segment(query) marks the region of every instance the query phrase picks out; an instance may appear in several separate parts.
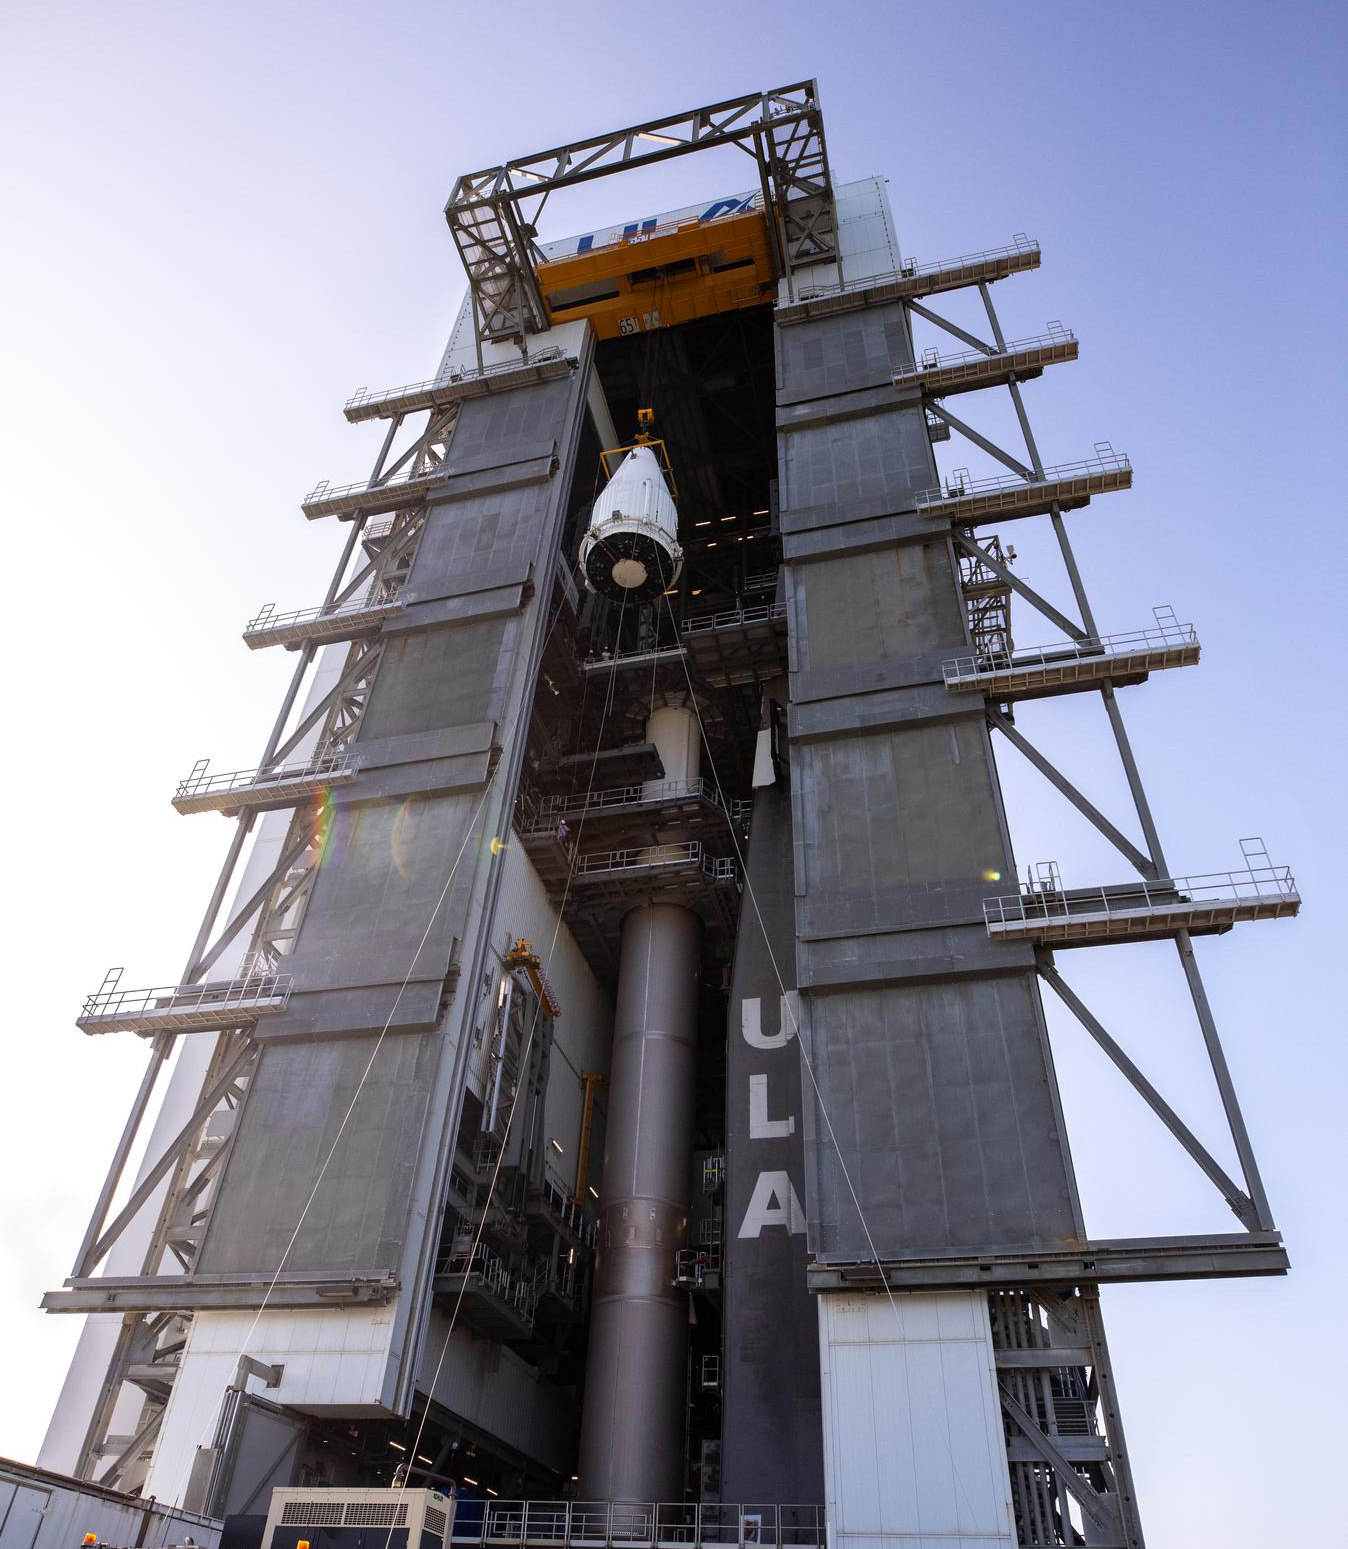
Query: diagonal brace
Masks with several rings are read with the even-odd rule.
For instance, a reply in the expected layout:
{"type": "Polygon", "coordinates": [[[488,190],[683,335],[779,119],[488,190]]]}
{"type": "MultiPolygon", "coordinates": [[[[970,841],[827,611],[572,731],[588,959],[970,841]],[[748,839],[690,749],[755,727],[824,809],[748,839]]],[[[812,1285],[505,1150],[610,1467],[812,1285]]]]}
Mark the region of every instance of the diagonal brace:
{"type": "Polygon", "coordinates": [[[1020,733],[1003,713],[990,706],[987,711],[989,723],[1004,734],[1012,743],[1124,856],[1144,878],[1154,879],[1159,875],[1155,864],[1135,846],[1037,749],[1020,733]]]}
{"type": "Polygon", "coordinates": [[[127,1446],[97,1481],[100,1486],[111,1487],[133,1457],[139,1451],[157,1434],[167,1409],[162,1407],[156,1409],[147,1421],[133,1437],[127,1446]]]}
{"type": "Polygon", "coordinates": [[[250,1041],[204,1096],[192,1115],[134,1191],[121,1212],[76,1266],[73,1278],[87,1278],[141,1209],[192,1138],[213,1111],[229,1086],[257,1051],[257,1045],[250,1041]]]}
{"type": "Polygon", "coordinates": [[[1220,1166],[1128,1056],[1065,982],[1045,955],[1038,962],[1038,972],[1157,1115],[1184,1149],[1220,1192],[1247,1230],[1260,1230],[1253,1202],[1220,1166]]]}
{"type": "Polygon", "coordinates": [[[235,913],[218,938],[193,966],[188,976],[189,980],[194,980],[197,974],[206,972],[262,905],[274,886],[309,847],[315,836],[306,828],[298,842],[284,851],[277,865],[257,890],[235,913]]]}
{"type": "Polygon", "coordinates": [[[382,647],[382,640],[377,639],[364,650],[346,670],[336,685],[300,723],[295,730],[271,756],[264,767],[269,768],[283,760],[299,743],[313,726],[319,723],[354,683],[358,681],[368,669],[371,662],[382,647]]]}
{"type": "Polygon", "coordinates": [[[1035,477],[1033,470],[1000,447],[995,443],[960,420],[939,401],[927,402],[927,408],[945,423],[1013,472],[1028,481],[1035,477]]]}
{"type": "Polygon", "coordinates": [[[1004,1384],[999,1382],[999,1396],[1003,1413],[1009,1417],[1044,1461],[1058,1477],[1060,1482],[1078,1501],[1083,1509],[1101,1529],[1111,1534],[1118,1529],[1117,1513],[1109,1499],[1096,1490],[1056,1446],[1052,1438],[1044,1432],[1004,1384]]]}
{"type": "Polygon", "coordinates": [[[909,299],[907,303],[909,308],[933,324],[989,356],[999,353],[998,349],[975,336],[949,320],[940,316],[915,300],[909,299]]]}
{"type": "Polygon", "coordinates": [[[989,551],[962,533],[956,532],[954,536],[957,546],[970,556],[978,559],[1000,579],[1073,639],[1083,643],[1091,638],[1087,632],[1032,589],[989,551]]]}

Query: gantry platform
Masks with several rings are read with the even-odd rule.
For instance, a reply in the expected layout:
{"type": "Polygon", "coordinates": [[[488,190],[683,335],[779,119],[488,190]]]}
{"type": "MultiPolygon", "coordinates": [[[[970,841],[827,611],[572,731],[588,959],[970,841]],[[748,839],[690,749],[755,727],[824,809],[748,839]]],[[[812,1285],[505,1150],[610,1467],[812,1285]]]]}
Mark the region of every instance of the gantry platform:
{"type": "Polygon", "coordinates": [[[535,1295],[532,1284],[510,1270],[494,1253],[479,1244],[473,1254],[454,1255],[434,1277],[434,1296],[442,1302],[457,1307],[462,1321],[485,1337],[507,1343],[531,1339],[534,1327],[535,1295]]]}
{"type": "Polygon", "coordinates": [[[649,649],[636,649],[586,658],[581,665],[585,674],[606,673],[642,668],[649,669],[682,663],[688,653],[684,646],[663,646],[649,649]]]}
{"type": "Polygon", "coordinates": [[[634,884],[644,892],[655,878],[661,889],[683,885],[700,889],[706,885],[735,887],[739,879],[734,859],[710,857],[699,840],[586,853],[578,857],[572,870],[572,885],[576,888],[601,886],[607,889],[624,889],[634,884]]]}
{"type": "Polygon", "coordinates": [[[453,370],[435,379],[374,391],[362,389],[351,397],[344,406],[345,417],[352,423],[375,419],[385,419],[422,411],[443,408],[467,399],[510,390],[565,375],[577,365],[576,357],[570,357],[557,345],[536,352],[526,360],[514,359],[479,369],[453,370]]]}
{"type": "Polygon", "coordinates": [[[246,625],[242,638],[251,650],[279,645],[293,651],[307,645],[321,645],[351,640],[376,631],[387,617],[403,609],[404,603],[396,595],[358,599],[279,614],[271,603],[267,605],[246,625]]]}
{"type": "Polygon", "coordinates": [[[364,482],[333,486],[327,481],[320,482],[302,501],[301,506],[304,515],[311,521],[333,516],[351,520],[359,515],[390,513],[418,503],[429,488],[447,478],[443,467],[437,466],[417,473],[399,476],[377,483],[364,482]]]}
{"type": "Polygon", "coordinates": [[[1084,947],[1119,941],[1157,939],[1185,929],[1195,934],[1223,933],[1237,922],[1295,916],[1301,901],[1289,868],[1264,866],[1245,870],[1083,889],[1036,887],[1020,893],[984,900],[987,933],[996,940],[1019,939],[1066,947],[1084,947]]]}
{"type": "Polygon", "coordinates": [[[926,396],[941,397],[994,387],[1035,378],[1049,365],[1073,361],[1078,358],[1078,342],[1072,331],[1053,328],[1051,323],[1049,333],[1006,343],[1001,349],[988,352],[977,350],[944,354],[931,353],[921,361],[895,374],[893,380],[896,386],[918,386],[926,396]]]}
{"type": "Polygon", "coordinates": [[[121,969],[112,970],[98,990],[87,998],[76,1024],[86,1035],[132,1031],[144,1037],[176,1032],[223,1031],[254,1023],[259,1017],[285,1010],[293,984],[289,975],[257,974],[221,981],[133,990],[119,989],[121,969]]]}
{"type": "Polygon", "coordinates": [[[178,813],[218,812],[226,816],[235,816],[243,810],[267,811],[291,807],[323,794],[330,786],[349,783],[357,773],[355,762],[347,752],[316,754],[304,762],[210,775],[207,761],[202,760],[178,787],[172,802],[178,813]]]}
{"type": "Polygon", "coordinates": [[[1164,624],[1155,629],[1096,637],[1043,647],[963,656],[943,663],[942,670],[946,688],[953,692],[979,691],[1004,701],[1048,697],[1063,693],[1092,690],[1106,681],[1122,686],[1143,682],[1152,671],[1197,664],[1200,658],[1200,643],[1192,625],[1164,624]]]}
{"type": "Polygon", "coordinates": [[[583,837],[590,838],[601,833],[612,843],[624,833],[633,838],[650,838],[657,829],[678,823],[680,829],[694,829],[743,821],[748,803],[732,802],[728,810],[715,786],[703,779],[688,781],[650,781],[594,792],[546,798],[529,814],[519,830],[520,840],[545,885],[564,882],[571,870],[574,845],[583,837]]]}
{"type": "Polygon", "coordinates": [[[1095,458],[1045,468],[1041,475],[1025,478],[1012,474],[973,479],[963,475],[954,477],[943,486],[918,492],[913,501],[918,511],[948,519],[954,525],[975,525],[992,519],[1012,519],[1047,514],[1056,506],[1064,511],[1086,505],[1094,495],[1131,488],[1132,472],[1128,457],[1106,449],[1103,442],[1095,458]]]}
{"type": "Polygon", "coordinates": [[[672,1283],[683,1289],[712,1293],[720,1291],[723,1268],[721,1243],[717,1242],[697,1247],[681,1248],[676,1255],[676,1266],[672,1283]]]}
{"type": "Polygon", "coordinates": [[[631,780],[661,780],[665,773],[658,750],[653,743],[644,741],[616,747],[564,755],[557,760],[556,768],[560,773],[579,772],[582,779],[608,779],[616,775],[631,780]]]}
{"type": "Polygon", "coordinates": [[[910,262],[897,270],[834,286],[809,289],[796,300],[779,303],[775,310],[775,322],[784,325],[890,301],[918,298],[995,281],[1039,267],[1042,253],[1038,243],[1019,235],[1011,245],[924,264],[910,262]]]}
{"type": "Polygon", "coordinates": [[[679,630],[697,676],[715,687],[765,682],[787,670],[787,604],[776,601],[683,619],[679,630]]]}

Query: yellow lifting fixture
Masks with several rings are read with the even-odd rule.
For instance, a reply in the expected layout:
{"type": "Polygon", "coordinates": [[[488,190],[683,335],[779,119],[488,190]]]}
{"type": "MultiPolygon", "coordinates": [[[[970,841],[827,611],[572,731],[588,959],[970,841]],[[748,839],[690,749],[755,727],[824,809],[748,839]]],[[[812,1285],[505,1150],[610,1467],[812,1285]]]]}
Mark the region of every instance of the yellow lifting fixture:
{"type": "Polygon", "coordinates": [[[575,1192],[572,1197],[572,1203],[578,1206],[582,1204],[588,1184],[590,1152],[596,1089],[609,1084],[607,1078],[595,1072],[585,1071],[581,1076],[584,1086],[584,1100],[577,1163],[577,1183],[575,1192]]]}
{"type": "Polygon", "coordinates": [[[561,1009],[543,971],[540,960],[529,940],[518,938],[503,960],[507,970],[523,970],[547,1015],[554,1020],[560,1017],[561,1009]]]}

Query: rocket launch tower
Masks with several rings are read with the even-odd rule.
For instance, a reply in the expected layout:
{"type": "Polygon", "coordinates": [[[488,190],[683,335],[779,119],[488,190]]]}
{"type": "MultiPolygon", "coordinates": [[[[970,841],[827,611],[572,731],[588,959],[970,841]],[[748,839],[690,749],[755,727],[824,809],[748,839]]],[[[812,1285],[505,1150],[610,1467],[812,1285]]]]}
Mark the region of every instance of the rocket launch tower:
{"type": "Polygon", "coordinates": [[[1027,413],[1041,378],[1077,358],[1078,339],[1059,324],[1005,334],[999,302],[1042,257],[1031,239],[930,263],[902,255],[883,181],[833,182],[816,84],[806,81],[623,129],[459,178],[445,212],[469,291],[434,377],[349,399],[346,419],[378,430],[369,479],[311,491],[302,512],[344,530],[342,554],[321,602],[252,618],[246,646],[291,652],[295,675],[254,769],[190,772],[173,804],[232,824],[227,858],[183,972],[168,986],[126,989],[117,969],[83,1006],[84,1034],[143,1038],[149,1065],[70,1276],[44,1305],[88,1316],[41,1462],[219,1518],[262,1518],[274,1487],[421,1485],[457,1494],[453,1540],[467,1544],[742,1544],[1141,1545],[1143,1541],[1098,1293],[1106,1282],[1281,1274],[1287,1267],[1198,969],[1197,937],[1298,911],[1294,879],[1250,839],[1232,871],[1178,876],[1154,822],[1123,714],[1150,674],[1198,664],[1198,634],[1166,607],[1147,625],[1095,617],[1069,528],[1108,520],[1133,468],[1105,441],[1046,463],[1027,413]],[[1093,1240],[1079,1200],[1043,1009],[1048,989],[1230,1208],[1227,1232],[1093,1240]],[[1129,1053],[1126,1009],[1087,1005],[1071,985],[1073,952],[1171,942],[1226,1121],[1234,1163],[1222,1165],[1129,1053]],[[554,242],[539,236],[548,196],[584,181],[631,173],[630,213],[645,165],[730,145],[746,152],[749,188],[710,187],[701,205],[554,242]],[[1115,872],[1067,881],[1050,862],[1018,872],[997,757],[1024,757],[1118,855],[1115,872]],[[1034,743],[1034,701],[1070,693],[1104,716],[1134,809],[1108,815],[1034,743]],[[1058,604],[1016,573],[1008,528],[1047,523],[1063,565],[1058,604]],[[1005,446],[978,425],[987,394],[1009,394],[1019,438],[1005,446]]]}

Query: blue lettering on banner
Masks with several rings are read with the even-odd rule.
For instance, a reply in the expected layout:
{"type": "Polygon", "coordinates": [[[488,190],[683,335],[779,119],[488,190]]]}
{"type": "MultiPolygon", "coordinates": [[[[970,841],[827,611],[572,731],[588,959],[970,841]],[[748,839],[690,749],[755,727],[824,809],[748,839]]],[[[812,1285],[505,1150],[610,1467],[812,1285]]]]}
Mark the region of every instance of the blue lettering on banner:
{"type": "MultiPolygon", "coordinates": [[[[710,205],[698,218],[700,224],[729,214],[746,213],[755,206],[761,196],[757,192],[743,196],[722,198],[710,205]]],[[[629,238],[639,233],[651,231],[657,227],[659,217],[648,217],[638,221],[630,222],[622,228],[622,238],[629,238]]],[[[589,233],[577,238],[576,254],[592,251],[596,233],[589,233]]]]}

